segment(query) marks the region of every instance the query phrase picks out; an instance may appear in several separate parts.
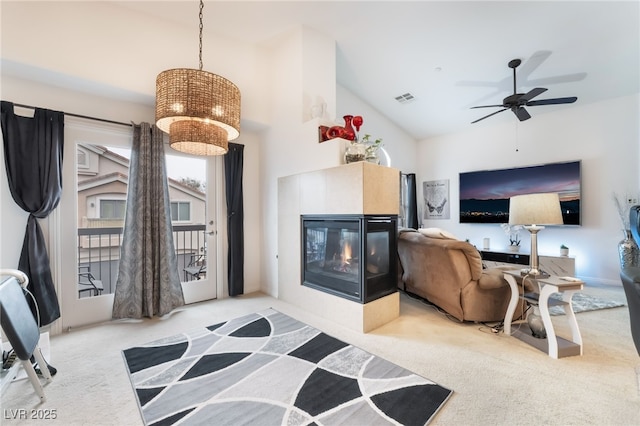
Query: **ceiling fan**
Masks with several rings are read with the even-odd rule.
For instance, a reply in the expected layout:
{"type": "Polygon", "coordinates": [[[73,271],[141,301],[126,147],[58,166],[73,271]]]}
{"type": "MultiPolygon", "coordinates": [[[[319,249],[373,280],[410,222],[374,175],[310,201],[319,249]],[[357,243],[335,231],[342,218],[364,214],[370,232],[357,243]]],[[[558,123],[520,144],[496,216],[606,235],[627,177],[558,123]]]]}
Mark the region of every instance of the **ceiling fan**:
{"type": "Polygon", "coordinates": [[[508,64],[509,68],[513,68],[513,94],[504,98],[502,104],[477,106],[471,107],[473,109],[478,108],[501,107],[502,109],[485,116],[474,121],[471,124],[478,122],[508,109],[511,109],[516,116],[521,122],[531,118],[530,114],[526,111],[525,106],[533,106],[574,103],[578,97],[571,97],[557,98],[538,100],[531,100],[549,89],[543,88],[535,88],[525,94],[521,93],[516,93],[516,69],[521,63],[521,59],[513,59],[508,64]]]}

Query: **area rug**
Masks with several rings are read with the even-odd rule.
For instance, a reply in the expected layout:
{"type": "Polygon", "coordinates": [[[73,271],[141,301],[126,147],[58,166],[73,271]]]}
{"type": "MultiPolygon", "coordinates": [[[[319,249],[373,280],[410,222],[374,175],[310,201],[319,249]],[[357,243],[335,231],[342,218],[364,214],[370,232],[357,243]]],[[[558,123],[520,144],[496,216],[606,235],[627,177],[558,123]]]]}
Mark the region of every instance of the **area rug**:
{"type": "Polygon", "coordinates": [[[260,312],[124,350],[125,363],[146,425],[278,425],[423,425],[429,422],[451,395],[452,391],[401,367],[330,336],[308,325],[272,309],[260,312]]]}
{"type": "MultiPolygon", "coordinates": [[[[574,313],[577,313],[626,306],[624,303],[618,302],[611,300],[606,300],[583,293],[575,293],[572,298],[572,302],[574,313]]],[[[563,315],[565,314],[563,306],[556,305],[549,308],[550,315],[563,315]]],[[[562,300],[562,295],[554,292],[550,297],[555,299],[562,300]]]]}

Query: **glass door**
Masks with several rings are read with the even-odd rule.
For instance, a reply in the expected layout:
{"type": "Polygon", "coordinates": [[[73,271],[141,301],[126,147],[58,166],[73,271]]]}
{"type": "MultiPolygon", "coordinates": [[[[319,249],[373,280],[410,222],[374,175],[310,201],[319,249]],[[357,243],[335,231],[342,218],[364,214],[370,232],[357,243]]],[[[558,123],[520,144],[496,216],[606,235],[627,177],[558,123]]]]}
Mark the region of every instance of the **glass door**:
{"type": "MultiPolygon", "coordinates": [[[[64,191],[60,202],[62,235],[75,235],[75,238],[63,238],[61,242],[62,286],[63,328],[110,320],[118,271],[126,205],[130,152],[132,135],[131,128],[102,124],[97,122],[79,123],[73,121],[65,126],[65,149],[63,169],[64,191]]],[[[217,239],[216,218],[216,158],[183,156],[166,146],[166,156],[173,235],[180,275],[186,304],[214,298],[217,294],[217,276],[216,259],[217,239]]]]}
{"type": "Polygon", "coordinates": [[[178,269],[180,274],[186,304],[217,298],[217,278],[216,257],[217,246],[216,207],[216,184],[217,157],[200,157],[182,154],[167,148],[166,153],[174,241],[178,262],[178,269]]]}

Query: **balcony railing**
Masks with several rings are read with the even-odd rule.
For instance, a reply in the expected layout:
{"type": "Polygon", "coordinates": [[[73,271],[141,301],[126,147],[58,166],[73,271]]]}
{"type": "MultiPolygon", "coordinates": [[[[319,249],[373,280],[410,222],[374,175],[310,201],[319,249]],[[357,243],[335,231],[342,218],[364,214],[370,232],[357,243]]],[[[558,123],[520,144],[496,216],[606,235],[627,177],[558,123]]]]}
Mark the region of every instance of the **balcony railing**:
{"type": "MultiPolygon", "coordinates": [[[[102,283],[103,290],[99,293],[105,294],[114,293],[118,271],[123,229],[122,227],[89,227],[87,228],[78,228],[78,238],[77,251],[78,265],[83,268],[83,272],[89,271],[94,278],[102,283]]],[[[176,252],[179,272],[183,281],[187,281],[202,278],[205,272],[195,276],[184,271],[192,262],[205,262],[206,248],[205,224],[200,225],[179,225],[173,226],[173,236],[176,252]]],[[[92,292],[86,291],[81,293],[81,297],[89,297],[96,294],[92,292]]]]}

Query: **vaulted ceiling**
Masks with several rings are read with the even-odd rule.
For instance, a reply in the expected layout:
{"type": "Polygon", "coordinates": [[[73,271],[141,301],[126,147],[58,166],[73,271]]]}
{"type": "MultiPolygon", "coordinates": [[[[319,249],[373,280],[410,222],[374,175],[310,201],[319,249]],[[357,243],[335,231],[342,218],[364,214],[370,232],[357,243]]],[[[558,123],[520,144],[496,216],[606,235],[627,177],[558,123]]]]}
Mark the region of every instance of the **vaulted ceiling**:
{"type": "MultiPolygon", "coordinates": [[[[336,40],[338,82],[419,140],[451,132],[516,120],[509,110],[475,124],[470,122],[499,109],[469,109],[473,105],[500,104],[503,98],[513,93],[512,71],[506,65],[511,59],[520,58],[523,64],[518,68],[518,92],[523,93],[535,87],[544,87],[549,90],[535,99],[577,96],[579,101],[569,105],[528,107],[533,121],[537,115],[616,97],[639,93],[640,86],[640,3],[636,1],[494,1],[283,1],[206,1],[205,6],[205,34],[211,32],[246,43],[264,45],[292,27],[304,25],[317,30],[336,40]],[[398,102],[397,97],[409,93],[414,99],[409,102],[398,102]]],[[[143,31],[169,31],[171,25],[190,26],[197,32],[198,6],[196,0],[163,1],[103,2],[101,7],[122,8],[157,18],[157,28],[146,27],[143,31]]],[[[150,86],[124,88],[154,98],[150,86]]],[[[77,19],[72,16],[59,16],[60,25],[78,25],[77,19]]],[[[127,42],[119,39],[118,23],[113,23],[114,44],[127,42]]],[[[88,91],[93,81],[88,76],[85,86],[88,91]]],[[[2,38],[17,36],[3,33],[2,38]]],[[[29,64],[46,68],[47,64],[29,64]]]]}

